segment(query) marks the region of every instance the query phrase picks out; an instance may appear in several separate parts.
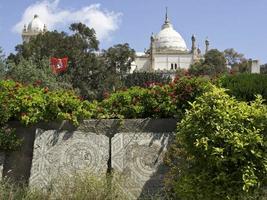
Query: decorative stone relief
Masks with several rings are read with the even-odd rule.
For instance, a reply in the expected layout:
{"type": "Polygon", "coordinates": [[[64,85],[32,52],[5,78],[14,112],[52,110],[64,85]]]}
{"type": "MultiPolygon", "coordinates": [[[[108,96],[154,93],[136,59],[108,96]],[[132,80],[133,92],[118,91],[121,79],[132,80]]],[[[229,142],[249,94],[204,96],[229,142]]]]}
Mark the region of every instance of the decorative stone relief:
{"type": "Polygon", "coordinates": [[[53,179],[61,176],[70,175],[80,170],[88,170],[95,173],[104,173],[106,172],[108,156],[108,138],[104,135],[92,133],[88,133],[76,131],[72,132],[63,131],[59,132],[52,130],[48,131],[44,131],[40,129],[37,129],[36,136],[34,144],[34,148],[31,172],[30,183],[31,186],[38,186],[42,188],[49,185],[49,184],[53,179]]]}
{"type": "Polygon", "coordinates": [[[5,154],[2,152],[0,152],[0,181],[1,181],[3,177],[2,178],[3,174],[3,167],[5,159],[5,154]]]}
{"type": "Polygon", "coordinates": [[[131,199],[135,199],[142,193],[151,193],[156,191],[162,184],[165,166],[163,164],[163,156],[166,150],[169,140],[169,133],[140,133],[128,132],[126,133],[120,133],[116,134],[112,140],[112,164],[115,171],[119,171],[125,176],[126,182],[122,186],[127,194],[128,193],[131,199]]]}

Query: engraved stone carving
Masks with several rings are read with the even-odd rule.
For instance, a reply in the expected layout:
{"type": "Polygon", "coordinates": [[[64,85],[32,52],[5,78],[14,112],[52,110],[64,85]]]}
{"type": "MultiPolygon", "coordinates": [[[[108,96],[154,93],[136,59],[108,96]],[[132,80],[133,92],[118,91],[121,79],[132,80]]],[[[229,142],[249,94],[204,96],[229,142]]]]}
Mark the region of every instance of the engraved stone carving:
{"type": "Polygon", "coordinates": [[[162,182],[164,170],[162,170],[163,156],[166,150],[168,144],[169,138],[169,133],[133,133],[129,132],[127,133],[120,133],[116,134],[112,141],[112,146],[114,151],[112,157],[113,168],[118,171],[122,173],[125,177],[125,181],[122,186],[127,194],[128,193],[131,199],[136,199],[145,188],[143,188],[149,180],[150,184],[145,189],[147,192],[155,190],[162,185],[162,182]]]}
{"type": "Polygon", "coordinates": [[[106,171],[106,167],[108,156],[108,138],[103,135],[97,135],[94,133],[84,133],[76,131],[71,133],[64,131],[60,132],[52,131],[44,131],[39,129],[36,133],[36,137],[34,145],[34,149],[31,173],[30,181],[30,185],[34,186],[38,186],[42,188],[48,185],[55,177],[61,176],[70,175],[80,170],[88,170],[91,172],[95,172],[97,173],[106,171]]]}
{"type": "Polygon", "coordinates": [[[0,181],[1,181],[3,177],[2,178],[3,174],[3,167],[5,158],[5,154],[2,152],[0,152],[0,181]]]}

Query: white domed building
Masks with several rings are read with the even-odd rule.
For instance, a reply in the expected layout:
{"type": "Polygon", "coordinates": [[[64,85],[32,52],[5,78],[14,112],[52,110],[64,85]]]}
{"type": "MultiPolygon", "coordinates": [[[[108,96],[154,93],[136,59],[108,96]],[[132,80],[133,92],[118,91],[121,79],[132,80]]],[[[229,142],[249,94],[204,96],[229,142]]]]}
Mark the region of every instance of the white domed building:
{"type": "Polygon", "coordinates": [[[47,31],[47,27],[46,26],[40,19],[38,15],[34,15],[34,17],[30,23],[29,23],[27,27],[25,24],[22,32],[22,36],[23,42],[29,42],[31,38],[41,33],[43,33],[47,31]]]}
{"type": "MultiPolygon", "coordinates": [[[[190,50],[188,49],[184,39],[182,37],[173,27],[170,21],[166,11],[165,21],[162,27],[160,32],[156,35],[152,35],[150,41],[150,47],[147,51],[143,53],[137,52],[135,61],[131,64],[131,72],[138,71],[155,72],[166,72],[166,74],[170,74],[174,73],[178,69],[188,69],[191,64],[196,61],[203,57],[199,48],[196,48],[196,40],[194,34],[191,39],[192,41],[192,45],[190,50]]],[[[206,51],[208,51],[209,43],[206,39],[206,51]]]]}

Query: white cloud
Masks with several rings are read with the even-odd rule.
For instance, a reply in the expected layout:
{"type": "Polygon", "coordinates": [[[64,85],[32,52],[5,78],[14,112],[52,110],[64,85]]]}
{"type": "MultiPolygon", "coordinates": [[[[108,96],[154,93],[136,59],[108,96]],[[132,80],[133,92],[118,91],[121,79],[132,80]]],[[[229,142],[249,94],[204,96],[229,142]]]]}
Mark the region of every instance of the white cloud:
{"type": "Polygon", "coordinates": [[[121,13],[117,13],[101,9],[100,4],[93,4],[74,11],[60,8],[59,5],[60,0],[44,0],[31,5],[24,11],[24,12],[20,21],[13,27],[13,31],[18,32],[16,33],[21,33],[24,25],[28,23],[32,20],[34,14],[38,14],[40,18],[47,26],[49,30],[52,30],[63,25],[67,26],[71,23],[76,22],[81,22],[87,25],[87,26],[95,29],[98,39],[101,40],[109,39],[112,32],[116,31],[119,27],[120,20],[122,15],[121,13]]]}

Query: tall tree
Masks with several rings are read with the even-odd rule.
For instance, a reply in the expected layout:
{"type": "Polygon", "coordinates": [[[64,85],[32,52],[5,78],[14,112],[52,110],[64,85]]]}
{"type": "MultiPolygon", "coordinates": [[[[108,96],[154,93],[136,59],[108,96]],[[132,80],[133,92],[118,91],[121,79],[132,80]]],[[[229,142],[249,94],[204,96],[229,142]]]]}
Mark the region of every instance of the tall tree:
{"type": "Polygon", "coordinates": [[[225,49],[224,52],[223,51],[225,57],[227,61],[227,64],[231,66],[232,68],[236,65],[246,60],[244,56],[244,54],[240,53],[239,53],[232,48],[227,48],[229,49],[225,49]]]}
{"type": "Polygon", "coordinates": [[[107,69],[113,72],[117,73],[121,75],[125,75],[130,69],[132,61],[135,59],[135,53],[134,49],[130,48],[129,44],[127,43],[123,44],[119,44],[115,45],[114,46],[109,48],[108,50],[104,51],[104,59],[107,69]]]}
{"type": "Polygon", "coordinates": [[[262,74],[267,74],[267,63],[265,64],[264,64],[260,66],[260,70],[262,74]]]}
{"type": "Polygon", "coordinates": [[[210,75],[212,76],[218,74],[223,73],[227,71],[226,60],[223,53],[219,51],[216,49],[212,49],[205,54],[204,59],[191,65],[188,72],[194,75],[210,75]]]}

